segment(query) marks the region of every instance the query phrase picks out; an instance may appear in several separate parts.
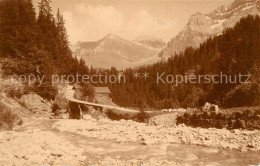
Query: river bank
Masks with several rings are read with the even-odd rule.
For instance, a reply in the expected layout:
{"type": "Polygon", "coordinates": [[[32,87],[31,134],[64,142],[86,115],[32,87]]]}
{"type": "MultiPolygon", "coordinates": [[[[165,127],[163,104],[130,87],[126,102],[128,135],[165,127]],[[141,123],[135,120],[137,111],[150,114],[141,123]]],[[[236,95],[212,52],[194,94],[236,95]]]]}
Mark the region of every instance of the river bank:
{"type": "Polygon", "coordinates": [[[251,131],[243,130],[231,130],[210,128],[208,129],[198,128],[194,128],[188,127],[184,125],[180,125],[172,127],[160,126],[149,126],[143,123],[137,123],[139,122],[120,120],[122,121],[114,121],[106,120],[103,122],[92,120],[93,121],[77,120],[62,120],[54,123],[53,128],[57,129],[63,132],[67,132],[80,135],[91,138],[102,140],[109,140],[114,141],[118,143],[131,143],[135,142],[147,145],[162,144],[175,144],[194,145],[198,145],[208,147],[212,147],[216,148],[229,150],[252,151],[260,151],[260,131],[256,130],[251,131]]]}

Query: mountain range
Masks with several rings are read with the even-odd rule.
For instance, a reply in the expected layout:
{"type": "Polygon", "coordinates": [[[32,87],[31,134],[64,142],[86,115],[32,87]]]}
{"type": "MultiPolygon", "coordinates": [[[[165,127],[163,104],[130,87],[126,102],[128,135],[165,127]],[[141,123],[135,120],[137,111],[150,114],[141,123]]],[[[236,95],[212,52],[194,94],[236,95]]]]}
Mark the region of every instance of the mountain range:
{"type": "Polygon", "coordinates": [[[212,12],[207,14],[197,13],[193,14],[186,25],[181,32],[180,32],[166,44],[162,40],[155,37],[147,36],[141,36],[132,41],[127,40],[112,34],[108,35],[102,39],[94,42],[78,42],[72,49],[75,56],[79,58],[83,58],[89,66],[91,65],[96,68],[109,68],[113,66],[119,69],[123,69],[126,68],[152,64],[161,60],[165,60],[177,53],[184,51],[186,47],[192,47],[197,48],[202,43],[210,37],[221,34],[225,29],[233,27],[241,18],[251,14],[252,15],[260,15],[260,0],[235,0],[233,3],[227,6],[221,6],[212,12]]]}
{"type": "Polygon", "coordinates": [[[234,27],[237,22],[243,17],[245,17],[250,14],[253,15],[260,15],[260,0],[235,0],[233,3],[227,6],[222,6],[218,8],[212,12],[207,14],[197,13],[192,15],[183,30],[176,36],[169,41],[166,48],[161,51],[160,56],[165,59],[173,55],[182,51],[187,47],[199,47],[200,44],[210,37],[220,34],[226,29],[229,28],[234,27]]]}
{"type": "Polygon", "coordinates": [[[72,49],[73,53],[78,59],[82,58],[86,61],[87,65],[92,66],[96,68],[106,68],[115,67],[119,69],[125,69],[123,68],[133,67],[141,65],[145,65],[146,63],[150,64],[159,60],[158,54],[161,48],[159,48],[165,45],[160,40],[156,40],[150,41],[139,38],[139,40],[134,42],[135,41],[129,41],[117,36],[113,34],[110,34],[102,39],[94,42],[78,42],[72,49]]]}

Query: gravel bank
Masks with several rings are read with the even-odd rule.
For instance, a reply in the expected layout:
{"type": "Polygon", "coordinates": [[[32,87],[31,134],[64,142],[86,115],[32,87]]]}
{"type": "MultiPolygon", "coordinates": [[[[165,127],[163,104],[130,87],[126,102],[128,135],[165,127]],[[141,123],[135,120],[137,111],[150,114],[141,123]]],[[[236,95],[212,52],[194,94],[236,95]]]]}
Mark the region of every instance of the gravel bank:
{"type": "Polygon", "coordinates": [[[27,130],[29,131],[19,132],[10,131],[6,132],[0,132],[0,162],[3,166],[14,165],[18,166],[31,165],[40,165],[44,164],[49,165],[65,165],[63,164],[72,165],[79,165],[86,161],[86,157],[82,155],[84,151],[81,149],[75,147],[70,143],[52,133],[38,130],[27,130]]]}
{"type": "MultiPolygon", "coordinates": [[[[182,166],[179,164],[174,162],[164,161],[158,161],[154,159],[151,159],[146,161],[135,159],[125,160],[118,158],[106,157],[102,159],[101,159],[97,162],[91,162],[89,163],[93,163],[90,165],[99,166],[182,166]]],[[[187,166],[189,165],[187,164],[186,164],[187,166]]]]}
{"type": "Polygon", "coordinates": [[[244,151],[260,151],[260,131],[256,130],[252,131],[238,130],[232,130],[209,128],[210,129],[196,128],[186,127],[185,125],[181,125],[172,127],[160,126],[149,126],[145,124],[129,121],[121,120],[123,121],[110,121],[106,120],[102,121],[87,120],[89,121],[81,120],[62,120],[54,123],[53,128],[57,129],[63,132],[68,132],[85,136],[91,138],[97,139],[110,140],[115,141],[119,143],[124,143],[139,142],[145,144],[186,144],[199,145],[209,147],[213,147],[230,150],[233,149],[244,151]]]}

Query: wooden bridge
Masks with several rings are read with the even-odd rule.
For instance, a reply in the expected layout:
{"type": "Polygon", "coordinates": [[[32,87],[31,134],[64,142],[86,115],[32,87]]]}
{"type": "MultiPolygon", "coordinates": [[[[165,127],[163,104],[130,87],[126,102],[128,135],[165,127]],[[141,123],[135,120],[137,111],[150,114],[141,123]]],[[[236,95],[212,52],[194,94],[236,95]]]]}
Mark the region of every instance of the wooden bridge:
{"type": "MultiPolygon", "coordinates": [[[[104,108],[116,110],[126,112],[138,113],[141,111],[137,110],[131,109],[120,107],[113,106],[100,104],[96,103],[89,102],[75,99],[73,98],[67,98],[68,101],[80,104],[84,104],[90,106],[102,108],[104,108]]],[[[149,111],[147,112],[151,112],[153,111],[149,111]]]]}
{"type": "MultiPolygon", "coordinates": [[[[78,104],[79,110],[79,115],[81,119],[83,117],[83,113],[80,104],[85,104],[83,105],[91,106],[95,108],[100,108],[101,112],[102,111],[105,109],[111,109],[118,112],[134,113],[138,113],[140,112],[139,110],[131,109],[115,106],[108,105],[96,103],[89,102],[81,100],[75,99],[74,97],[74,93],[75,93],[72,87],[73,86],[68,86],[65,95],[67,100],[70,102],[78,104]]],[[[144,111],[147,113],[151,113],[154,111],[144,111]]]]}

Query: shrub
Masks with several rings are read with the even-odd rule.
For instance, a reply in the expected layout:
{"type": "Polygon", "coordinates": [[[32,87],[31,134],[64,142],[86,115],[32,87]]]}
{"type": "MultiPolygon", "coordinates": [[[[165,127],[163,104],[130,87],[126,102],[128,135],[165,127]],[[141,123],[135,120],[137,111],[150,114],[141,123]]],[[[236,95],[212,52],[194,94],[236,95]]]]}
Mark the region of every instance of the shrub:
{"type": "Polygon", "coordinates": [[[24,92],[20,89],[16,89],[12,88],[8,91],[7,92],[8,97],[14,98],[18,98],[18,99],[22,97],[23,93],[24,92]]]}
{"type": "Polygon", "coordinates": [[[56,87],[49,85],[43,84],[45,85],[36,88],[34,92],[36,93],[45,99],[50,100],[54,100],[56,95],[58,94],[58,91],[56,87]]]}
{"type": "Polygon", "coordinates": [[[137,114],[136,121],[141,122],[147,122],[145,121],[149,119],[149,115],[143,110],[141,110],[140,113],[137,114]]]}
{"type": "Polygon", "coordinates": [[[241,129],[239,128],[245,129],[246,128],[246,124],[244,120],[236,120],[236,121],[233,127],[236,129],[241,129]]]}
{"type": "Polygon", "coordinates": [[[106,114],[109,119],[114,120],[122,120],[120,119],[130,120],[131,118],[131,117],[129,114],[125,113],[117,113],[111,109],[107,110],[106,114]]]}
{"type": "Polygon", "coordinates": [[[60,109],[59,105],[55,103],[54,103],[52,107],[52,112],[54,113],[58,110],[60,109]]]}
{"type": "MultiPolygon", "coordinates": [[[[0,102],[0,129],[8,129],[8,130],[13,128],[14,127],[14,123],[20,118],[18,116],[14,114],[9,110],[2,104],[0,102]]],[[[19,125],[21,125],[22,121],[20,119],[19,121],[19,125]]]]}
{"type": "Polygon", "coordinates": [[[94,95],[95,91],[94,93],[94,87],[90,84],[81,84],[82,90],[81,88],[82,92],[82,96],[85,97],[87,97],[89,102],[93,102],[94,100],[94,95]]]}

